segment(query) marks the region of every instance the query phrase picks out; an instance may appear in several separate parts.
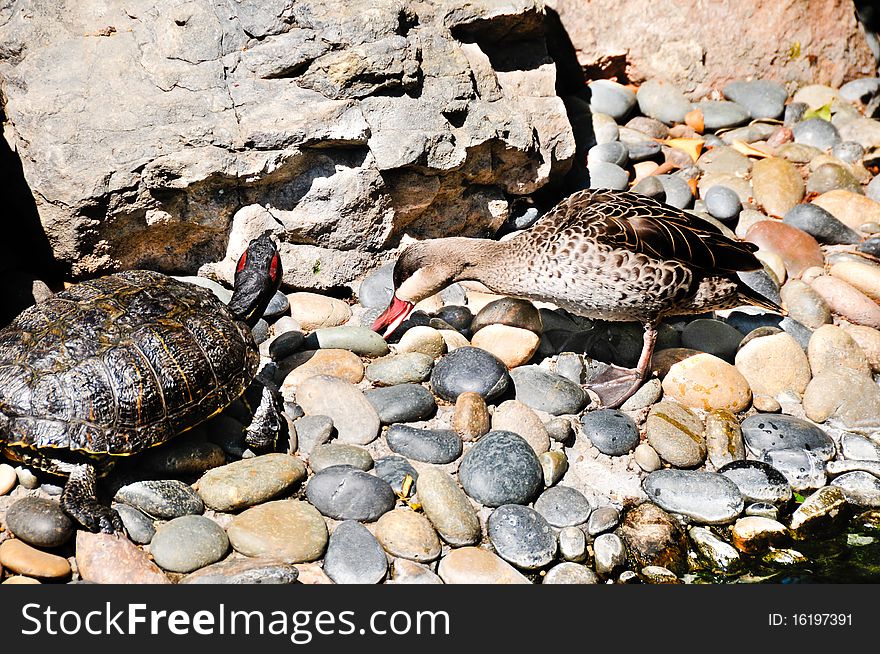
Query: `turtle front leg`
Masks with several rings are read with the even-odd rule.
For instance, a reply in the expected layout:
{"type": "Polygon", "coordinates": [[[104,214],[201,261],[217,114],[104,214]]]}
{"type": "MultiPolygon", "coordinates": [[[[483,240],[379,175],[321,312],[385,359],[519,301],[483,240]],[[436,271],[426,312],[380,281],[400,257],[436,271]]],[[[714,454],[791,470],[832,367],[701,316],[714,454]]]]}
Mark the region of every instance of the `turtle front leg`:
{"type": "Polygon", "coordinates": [[[60,501],[62,509],[90,532],[123,533],[124,529],[121,519],[116,511],[99,503],[96,494],[96,471],[94,466],[89,464],[72,465],[68,480],[63,490],[60,501]]]}
{"type": "Polygon", "coordinates": [[[281,408],[282,404],[280,394],[268,385],[264,384],[259,405],[250,424],[246,429],[245,443],[253,450],[262,451],[274,447],[282,426],[281,408]]]}

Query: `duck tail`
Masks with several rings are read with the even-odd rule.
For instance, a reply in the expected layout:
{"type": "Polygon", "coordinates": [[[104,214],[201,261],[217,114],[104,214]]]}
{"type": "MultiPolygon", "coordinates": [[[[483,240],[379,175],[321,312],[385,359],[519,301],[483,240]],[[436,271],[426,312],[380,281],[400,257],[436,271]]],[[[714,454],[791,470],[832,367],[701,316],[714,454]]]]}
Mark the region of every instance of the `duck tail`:
{"type": "Polygon", "coordinates": [[[759,293],[743,283],[739,283],[737,287],[738,297],[740,301],[744,304],[752,305],[778,313],[784,316],[789,314],[784,308],[772,300],[759,293]]]}

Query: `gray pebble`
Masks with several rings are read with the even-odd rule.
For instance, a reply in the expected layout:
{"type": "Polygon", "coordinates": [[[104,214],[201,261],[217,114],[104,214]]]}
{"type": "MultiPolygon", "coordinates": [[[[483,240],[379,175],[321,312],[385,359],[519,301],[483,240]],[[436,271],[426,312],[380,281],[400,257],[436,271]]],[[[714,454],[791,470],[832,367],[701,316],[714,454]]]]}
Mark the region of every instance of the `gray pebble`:
{"type": "Polygon", "coordinates": [[[587,158],[589,165],[599,162],[607,162],[621,167],[626,165],[629,159],[627,146],[622,143],[616,141],[608,143],[598,144],[594,146],[588,151],[587,158]]]}
{"type": "Polygon", "coordinates": [[[599,79],[589,83],[590,95],[590,110],[594,113],[602,113],[610,116],[619,122],[626,118],[636,105],[636,95],[631,89],[610,80],[599,79]]]}
{"type": "Polygon", "coordinates": [[[369,452],[361,446],[343,443],[326,443],[314,447],[311,452],[309,460],[309,465],[315,473],[334,466],[345,465],[365,471],[373,467],[374,462],[369,452]]]}
{"type": "Polygon", "coordinates": [[[532,408],[556,415],[578,413],[586,403],[587,397],[585,391],[577,384],[561,376],[534,365],[527,365],[514,368],[509,375],[513,381],[517,399],[532,408]]]}
{"type": "Polygon", "coordinates": [[[152,519],[144,513],[136,509],[125,504],[119,504],[117,503],[112,506],[118,513],[121,519],[130,539],[135,543],[140,544],[145,544],[150,543],[156,531],[155,526],[152,519]]]}
{"type": "Polygon", "coordinates": [[[462,454],[463,444],[461,437],[455,432],[451,430],[443,430],[421,429],[405,425],[396,424],[391,426],[386,434],[386,438],[388,445],[391,450],[408,458],[423,462],[437,464],[446,464],[455,460],[462,454]]]}
{"type": "Polygon", "coordinates": [[[418,478],[418,473],[412,465],[404,458],[400,456],[390,455],[376,460],[374,466],[374,471],[376,476],[384,480],[391,486],[395,493],[401,493],[403,489],[403,481],[408,474],[415,482],[418,478]]]}
{"type": "Polygon", "coordinates": [[[825,485],[827,478],[823,459],[814,452],[801,449],[780,449],[767,451],[761,458],[781,472],[786,478],[794,491],[799,492],[820,488],[825,485]]]}
{"type": "Polygon", "coordinates": [[[818,205],[811,203],[802,203],[795,206],[784,215],[783,222],[799,229],[809,234],[821,242],[832,244],[855,244],[861,242],[861,236],[854,230],[840,221],[827,211],[818,205]]]}
{"type": "Polygon", "coordinates": [[[599,535],[595,540],[593,544],[594,555],[596,571],[600,576],[607,577],[611,575],[614,571],[626,564],[626,551],[624,543],[618,535],[609,533],[599,535]]]}
{"type": "Polygon", "coordinates": [[[723,524],[732,522],[744,509],[743,497],[735,483],[723,475],[716,473],[667,469],[651,473],[643,480],[643,488],[650,499],[659,506],[669,512],[685,515],[697,523],[708,524],[723,524]]]}
{"type": "Polygon", "coordinates": [[[811,451],[827,462],[834,457],[836,450],[835,442],[820,428],[805,420],[791,416],[770,414],[754,414],[743,421],[741,426],[746,447],[758,457],[770,451],[789,449],[801,449],[811,451]]]}
{"type": "Polygon", "coordinates": [[[219,561],[229,550],[229,540],[224,529],[211,519],[198,515],[186,515],[174,519],[160,526],[151,542],[150,551],[156,563],[165,570],[182,573],[187,573],[219,561]]]}
{"type": "Polygon", "coordinates": [[[739,214],[742,209],[742,204],[737,193],[730,189],[719,184],[711,187],[706,193],[704,199],[707,211],[714,217],[720,220],[727,221],[735,219],[739,214]]]}
{"type": "Polygon", "coordinates": [[[326,443],[331,439],[333,432],[333,422],[328,416],[320,415],[312,415],[310,416],[303,416],[295,420],[293,424],[297,439],[298,451],[306,454],[310,454],[316,446],[326,443]]]}
{"type": "Polygon", "coordinates": [[[387,574],[388,563],[386,554],[376,538],[361,524],[353,520],[346,520],[337,526],[330,537],[324,560],[323,571],[337,584],[375,584],[381,582],[387,574]]]}
{"type": "Polygon", "coordinates": [[[382,515],[394,508],[396,498],[389,484],[384,480],[348,465],[338,465],[321,470],[310,479],[306,491],[308,501],[324,515],[339,520],[375,521],[382,515]]]}
{"type": "Polygon", "coordinates": [[[376,411],[382,424],[390,424],[398,422],[412,422],[427,419],[435,413],[437,406],[433,396],[427,389],[420,385],[409,383],[368,390],[363,394],[376,411]]]}
{"type": "Polygon", "coordinates": [[[496,398],[505,392],[509,386],[511,380],[505,365],[490,353],[479,348],[467,346],[455,349],[440,360],[433,369],[430,382],[434,392],[443,399],[454,402],[461,393],[468,391],[476,392],[488,401],[496,398]]]}
{"type": "Polygon", "coordinates": [[[533,509],[515,504],[505,504],[494,510],[487,521],[487,532],[489,539],[499,556],[520,568],[527,569],[539,568],[551,562],[556,554],[557,544],[556,536],[547,521],[533,509]]]}
{"type": "Polygon", "coordinates": [[[615,164],[602,161],[598,161],[588,165],[589,183],[589,189],[605,188],[615,190],[626,190],[628,186],[629,176],[626,170],[615,164]]]}
{"type": "Polygon", "coordinates": [[[780,117],[783,113],[788,94],[785,88],[781,84],[767,80],[733,81],[724,87],[723,92],[725,97],[736,102],[745,107],[752,119],[770,118],[775,119],[780,117]]]}
{"type": "Polygon", "coordinates": [[[777,470],[765,462],[749,460],[742,460],[729,463],[720,468],[718,472],[732,480],[738,487],[743,496],[745,502],[764,502],[772,504],[782,504],[789,501],[792,496],[792,490],[786,478],[777,470]]]}
{"type": "Polygon", "coordinates": [[[75,526],[58,502],[34,496],[26,496],[15,501],[6,511],[6,526],[15,536],[25,542],[38,548],[51,548],[58,547],[69,541],[75,531],[75,526]]]}
{"type": "Polygon", "coordinates": [[[588,498],[578,490],[567,486],[555,486],[545,490],[535,502],[534,507],[552,526],[559,528],[584,524],[589,520],[593,508],[588,498]]]}
{"type": "Polygon", "coordinates": [[[201,514],[204,510],[204,505],[201,498],[189,485],[177,480],[147,480],[132,483],[122,487],[115,493],[114,500],[134,507],[155,518],[170,519],[191,514],[201,514]]]}
{"type": "Polygon", "coordinates": [[[581,418],[581,424],[584,433],[594,446],[602,453],[609,456],[621,456],[633,450],[639,443],[639,431],[633,419],[621,411],[609,409],[602,409],[583,414],[581,418]]]}
{"type": "Polygon", "coordinates": [[[620,519],[620,513],[616,508],[608,506],[596,508],[591,514],[587,526],[587,531],[590,536],[596,536],[602,533],[610,531],[618,526],[620,519]]]}
{"type": "Polygon", "coordinates": [[[384,310],[390,303],[393,293],[394,286],[393,279],[394,262],[382,266],[365,277],[358,290],[358,300],[361,305],[368,308],[375,308],[384,310]]]}
{"type": "Polygon", "coordinates": [[[503,431],[491,431],[474,444],[463,457],[459,470],[459,480],[466,493],[485,506],[499,506],[505,504],[525,504],[532,500],[543,486],[543,472],[535,452],[525,440],[514,433],[503,431]]]}
{"type": "Polygon", "coordinates": [[[841,139],[836,127],[829,122],[819,118],[811,118],[796,124],[792,127],[795,142],[813,146],[822,150],[828,150],[841,141],[841,139]]]}

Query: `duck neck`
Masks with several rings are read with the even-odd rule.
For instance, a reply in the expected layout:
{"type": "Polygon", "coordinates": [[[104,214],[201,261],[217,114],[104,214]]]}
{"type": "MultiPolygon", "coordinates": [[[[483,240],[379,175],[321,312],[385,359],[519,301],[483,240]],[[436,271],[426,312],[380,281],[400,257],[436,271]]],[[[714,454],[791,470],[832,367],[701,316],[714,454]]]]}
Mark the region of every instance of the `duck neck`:
{"type": "Polygon", "coordinates": [[[490,239],[459,237],[448,237],[430,241],[431,255],[440,260],[449,262],[453,268],[460,271],[455,275],[451,281],[478,281],[491,288],[494,286],[489,282],[494,276],[492,270],[498,259],[503,256],[504,244],[490,239]]]}

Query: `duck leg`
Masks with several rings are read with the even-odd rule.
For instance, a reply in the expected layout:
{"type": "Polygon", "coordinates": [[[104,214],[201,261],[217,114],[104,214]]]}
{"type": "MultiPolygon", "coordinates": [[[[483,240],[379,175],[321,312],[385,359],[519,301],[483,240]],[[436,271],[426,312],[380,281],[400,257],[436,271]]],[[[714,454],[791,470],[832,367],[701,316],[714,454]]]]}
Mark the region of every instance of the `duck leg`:
{"type": "Polygon", "coordinates": [[[116,511],[99,503],[96,496],[96,468],[91,464],[68,465],[70,471],[68,480],[64,487],[60,500],[62,509],[88,530],[93,532],[116,533],[124,533],[122,521],[116,511]]]}
{"type": "Polygon", "coordinates": [[[636,368],[625,368],[615,365],[611,365],[592,382],[588,387],[598,395],[603,408],[618,408],[638,390],[648,373],[658,333],[653,323],[646,323],[643,338],[643,347],[636,368]]]}

